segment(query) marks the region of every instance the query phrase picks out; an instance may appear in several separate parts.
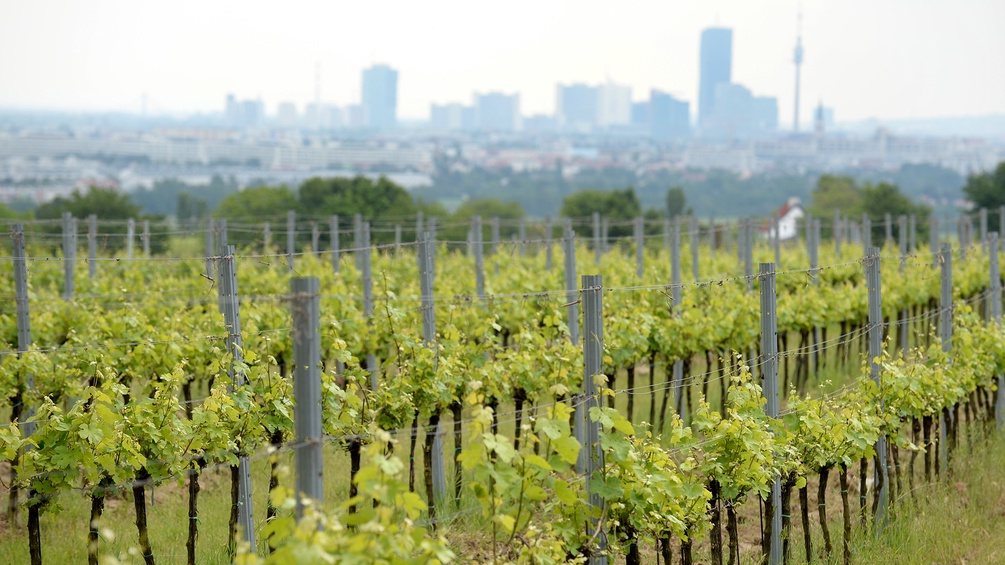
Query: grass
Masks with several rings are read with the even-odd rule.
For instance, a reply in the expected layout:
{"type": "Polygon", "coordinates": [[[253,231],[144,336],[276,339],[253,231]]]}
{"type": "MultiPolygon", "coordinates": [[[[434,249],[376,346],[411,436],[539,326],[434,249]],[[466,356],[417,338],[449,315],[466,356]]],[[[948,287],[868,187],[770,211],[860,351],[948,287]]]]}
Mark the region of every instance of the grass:
{"type": "MultiPolygon", "coordinates": [[[[157,563],[169,565],[187,563],[186,542],[188,534],[188,500],[187,483],[172,482],[159,485],[151,492],[147,488],[147,508],[150,540],[157,563]]],[[[90,500],[78,491],[63,495],[42,513],[41,522],[43,557],[46,564],[87,563],[87,541],[90,500]]],[[[199,496],[199,534],[197,544],[197,563],[211,565],[228,564],[227,545],[230,504],[230,467],[220,467],[203,472],[200,482],[202,489],[199,496]]],[[[131,494],[123,494],[106,502],[103,525],[114,533],[114,539],[104,539],[101,543],[101,553],[117,555],[139,545],[131,494]]],[[[5,516],[0,519],[0,564],[29,563],[26,522],[26,514],[22,509],[18,524],[12,528],[5,516]]],[[[344,451],[327,445],[324,454],[326,465],[323,488],[330,501],[341,501],[348,496],[348,458],[344,451]]],[[[268,457],[258,457],[252,461],[253,508],[258,530],[264,527],[270,470],[268,457]]],[[[280,458],[289,470],[293,468],[293,455],[285,452],[280,458]]],[[[259,539],[259,547],[264,552],[266,545],[259,539]]],[[[3,502],[6,507],[6,490],[2,490],[3,502]]],[[[288,484],[293,480],[291,475],[284,483],[288,484]]]]}
{"type": "Polygon", "coordinates": [[[857,563],[884,563],[958,565],[997,564],[1005,563],[1005,434],[994,434],[985,442],[979,439],[969,447],[958,451],[952,465],[952,472],[944,480],[918,487],[918,504],[916,508],[909,500],[900,501],[891,521],[881,536],[859,536],[852,551],[857,563]]]}

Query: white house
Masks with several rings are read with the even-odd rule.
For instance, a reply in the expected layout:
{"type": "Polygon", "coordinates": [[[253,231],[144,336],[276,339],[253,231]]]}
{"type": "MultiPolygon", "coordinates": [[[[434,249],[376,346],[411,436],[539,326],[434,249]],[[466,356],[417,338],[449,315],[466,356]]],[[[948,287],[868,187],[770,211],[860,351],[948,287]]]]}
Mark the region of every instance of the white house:
{"type": "Polygon", "coordinates": [[[798,237],[798,228],[800,221],[806,214],[801,204],[801,200],[797,197],[792,197],[780,208],[774,213],[771,220],[761,228],[762,237],[769,240],[774,240],[776,236],[775,229],[775,219],[777,218],[778,235],[781,241],[787,241],[798,237]]]}

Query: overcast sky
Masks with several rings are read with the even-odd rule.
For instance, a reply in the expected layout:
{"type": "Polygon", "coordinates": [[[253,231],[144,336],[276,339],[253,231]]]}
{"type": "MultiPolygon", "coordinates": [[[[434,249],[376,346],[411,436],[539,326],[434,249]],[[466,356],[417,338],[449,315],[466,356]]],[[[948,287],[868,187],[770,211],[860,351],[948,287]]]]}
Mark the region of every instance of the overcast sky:
{"type": "Polygon", "coordinates": [[[834,108],[837,120],[1005,114],[1005,0],[508,0],[504,2],[469,0],[260,1],[174,0],[0,0],[0,103],[1,107],[139,111],[144,92],[152,112],[219,112],[229,91],[241,98],[262,98],[271,114],[279,101],[291,100],[300,106],[314,100],[316,63],[321,63],[321,101],[342,105],[359,102],[361,69],[373,63],[388,63],[399,70],[399,115],[405,118],[428,118],[430,103],[470,102],[473,91],[520,92],[523,114],[554,113],[556,83],[613,81],[632,86],[634,100],[647,99],[650,87],[670,91],[694,104],[697,96],[699,36],[703,28],[718,24],[734,30],[733,78],[760,95],[777,95],[782,123],[791,123],[794,79],[793,52],[800,3],[803,10],[803,120],[819,100],[834,108]]]}

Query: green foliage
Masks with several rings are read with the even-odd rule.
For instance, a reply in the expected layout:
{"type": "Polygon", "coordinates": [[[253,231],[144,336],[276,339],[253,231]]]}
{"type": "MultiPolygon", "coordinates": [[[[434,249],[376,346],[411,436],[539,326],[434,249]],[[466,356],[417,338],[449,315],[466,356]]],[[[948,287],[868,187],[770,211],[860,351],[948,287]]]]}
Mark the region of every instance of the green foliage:
{"type": "MultiPolygon", "coordinates": [[[[385,177],[380,177],[376,182],[362,175],[351,178],[342,177],[330,178],[313,177],[301,185],[298,192],[298,211],[303,214],[327,216],[331,215],[350,216],[360,213],[364,219],[407,220],[416,213],[416,206],[409,193],[403,188],[385,177]]],[[[376,242],[381,239],[375,232],[372,238],[376,242]]]]}
{"type": "MultiPolygon", "coordinates": [[[[869,216],[872,223],[872,241],[879,246],[885,245],[886,228],[883,224],[886,214],[890,214],[894,222],[901,215],[917,217],[917,228],[922,241],[927,234],[930,208],[922,204],[914,202],[895,185],[889,182],[883,181],[877,184],[867,183],[861,186],[852,177],[840,175],[822,175],[812,195],[812,200],[809,210],[812,214],[826,218],[832,218],[835,210],[839,210],[842,215],[855,220],[865,213],[869,216]]],[[[894,237],[898,236],[895,228],[894,237]]]]}
{"type": "MultiPolygon", "coordinates": [[[[985,208],[992,212],[1005,205],[1005,161],[1001,161],[993,171],[975,174],[968,177],[963,191],[969,201],[973,203],[976,208],[985,208]]],[[[1001,234],[1003,230],[999,223],[998,214],[989,213],[988,221],[989,231],[997,231],[1001,234]]]]}
{"type": "MultiPolygon", "coordinates": [[[[618,224],[624,224],[627,220],[632,220],[642,214],[641,206],[633,188],[625,188],[608,191],[596,189],[584,190],[566,197],[562,202],[561,216],[575,218],[589,217],[595,212],[601,213],[603,217],[618,224]]],[[[633,229],[631,225],[611,225],[607,234],[612,238],[618,238],[630,235],[633,229]]]]}
{"type": "Polygon", "coordinates": [[[443,229],[439,237],[449,241],[464,241],[467,237],[467,231],[474,216],[480,216],[483,224],[483,241],[489,241],[491,236],[489,227],[491,219],[497,216],[500,220],[500,236],[504,241],[518,232],[517,222],[526,216],[524,209],[518,202],[504,201],[494,198],[484,198],[464,201],[449,218],[448,223],[452,225],[443,229]]]}
{"type": "Polygon", "coordinates": [[[296,197],[292,190],[284,186],[275,187],[267,186],[261,186],[246,189],[230,194],[222,200],[213,212],[215,218],[247,223],[267,221],[277,222],[284,221],[287,210],[295,209],[297,205],[296,197]]]}
{"type": "Polygon", "coordinates": [[[234,177],[225,178],[215,173],[207,184],[189,183],[173,178],[156,180],[151,188],[138,190],[133,195],[135,202],[147,213],[175,216],[179,221],[193,220],[204,218],[226,196],[239,190],[239,185],[234,177]]]}
{"type": "Polygon", "coordinates": [[[672,187],[667,190],[665,210],[668,218],[672,218],[686,214],[689,210],[686,205],[686,196],[683,188],[679,187],[672,187]]]}
{"type": "Polygon", "coordinates": [[[30,217],[30,214],[18,211],[4,203],[0,203],[0,219],[7,220],[26,219],[30,217]]]}
{"type": "MultiPolygon", "coordinates": [[[[909,216],[914,214],[917,218],[917,225],[920,237],[924,240],[928,232],[929,218],[931,210],[928,206],[913,202],[899,190],[897,186],[886,182],[882,182],[877,185],[867,184],[862,187],[862,210],[870,216],[873,226],[873,241],[882,246],[886,244],[885,237],[886,229],[881,223],[885,220],[885,215],[890,214],[894,222],[902,215],[909,216]]],[[[894,234],[896,238],[896,228],[894,234]]]]}
{"type": "Polygon", "coordinates": [[[818,180],[812,194],[812,200],[808,210],[814,215],[826,218],[832,217],[835,210],[840,210],[841,214],[847,217],[855,217],[861,214],[862,206],[862,193],[854,178],[841,175],[822,175],[818,180]]]}
{"type": "MultiPolygon", "coordinates": [[[[56,220],[61,218],[64,212],[70,212],[78,221],[78,230],[81,229],[80,223],[93,213],[100,220],[114,220],[122,223],[99,225],[100,245],[106,249],[119,250],[126,248],[124,235],[128,232],[125,221],[133,218],[136,222],[135,237],[139,238],[141,221],[149,219],[151,234],[150,245],[152,253],[161,253],[167,246],[167,236],[157,234],[168,231],[160,216],[143,214],[140,206],[133,200],[131,196],[116,189],[90,186],[85,193],[75,189],[68,197],[60,196],[49,202],[39,205],[35,210],[35,218],[42,220],[56,220]]],[[[41,230],[53,234],[62,233],[62,226],[57,222],[50,225],[39,226],[41,230]]]]}
{"type": "Polygon", "coordinates": [[[137,219],[142,217],[140,206],[127,194],[113,188],[106,188],[91,186],[85,193],[75,189],[69,197],[59,196],[47,203],[38,206],[34,212],[37,219],[59,219],[64,212],[70,212],[75,218],[82,219],[94,213],[100,220],[125,220],[130,218],[137,219]]]}

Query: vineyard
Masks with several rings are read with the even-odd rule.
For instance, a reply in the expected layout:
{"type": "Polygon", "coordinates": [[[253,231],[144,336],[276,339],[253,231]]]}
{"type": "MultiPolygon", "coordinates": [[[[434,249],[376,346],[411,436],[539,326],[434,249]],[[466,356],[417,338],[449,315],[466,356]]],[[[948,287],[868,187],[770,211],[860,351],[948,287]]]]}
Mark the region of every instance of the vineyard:
{"type": "Polygon", "coordinates": [[[852,529],[879,533],[892,512],[909,512],[923,483],[943,481],[959,447],[992,440],[1005,420],[1002,380],[1005,358],[997,236],[924,250],[888,220],[885,248],[872,248],[870,228],[833,225],[825,242],[817,221],[798,243],[766,239],[751,222],[702,228],[695,221],[601,226],[597,217],[555,227],[514,227],[514,239],[502,242],[498,223],[415,228],[416,241],[403,242],[401,226],[383,226],[377,246],[360,218],[345,230],[337,218],[306,222],[289,215],[285,253],[272,246],[269,226],[215,224],[203,230],[143,231],[143,251],[133,247],[134,227],[94,221],[13,225],[0,285],[8,306],[1,312],[0,400],[10,423],[0,429],[7,493],[6,536],[25,549],[33,565],[49,562],[43,529],[82,497],[88,510],[73,530],[56,533],[87,563],[614,563],[705,563],[851,561],[852,529]],[[187,502],[172,544],[155,545],[151,531],[164,528],[155,491],[187,502]],[[105,509],[131,505],[131,523],[109,520],[105,509]],[[832,534],[828,505],[840,504],[841,531],[832,534]],[[468,231],[464,241],[436,241],[439,231],[468,231]],[[743,541],[751,523],[756,524],[756,545],[743,541]],[[163,241],[163,254],[150,254],[149,240],[163,241]],[[634,235],[602,238],[610,226],[634,235]],[[209,497],[226,510],[201,508],[209,497]],[[840,502],[827,499],[836,480],[840,502]],[[209,535],[227,547],[206,547],[209,535]]]}

